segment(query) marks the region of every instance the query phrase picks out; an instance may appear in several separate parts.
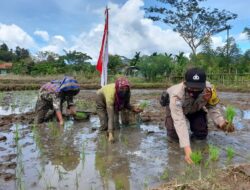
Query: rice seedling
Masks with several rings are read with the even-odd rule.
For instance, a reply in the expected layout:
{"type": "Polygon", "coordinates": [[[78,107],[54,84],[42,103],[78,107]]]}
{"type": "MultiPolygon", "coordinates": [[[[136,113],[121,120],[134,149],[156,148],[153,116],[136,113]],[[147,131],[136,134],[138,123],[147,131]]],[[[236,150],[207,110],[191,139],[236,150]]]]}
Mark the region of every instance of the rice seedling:
{"type": "Polygon", "coordinates": [[[161,180],[165,180],[168,179],[169,175],[168,170],[166,168],[163,173],[160,177],[161,180]]]}
{"type": "Polygon", "coordinates": [[[20,138],[19,132],[18,129],[18,125],[15,125],[15,129],[14,133],[15,135],[14,139],[16,143],[17,143],[17,142],[20,138]]]}
{"type": "Polygon", "coordinates": [[[115,189],[118,190],[124,190],[125,188],[123,181],[120,179],[115,179],[115,189]]]}
{"type": "Polygon", "coordinates": [[[82,145],[81,157],[82,163],[82,167],[84,167],[85,160],[86,154],[85,150],[86,148],[86,141],[84,141],[82,145]]]}
{"type": "Polygon", "coordinates": [[[226,111],[225,109],[226,118],[230,125],[231,124],[232,124],[234,118],[236,114],[236,111],[234,107],[232,106],[227,106],[226,111]]]}
{"type": "Polygon", "coordinates": [[[230,161],[231,161],[235,154],[235,150],[231,147],[227,147],[226,151],[227,155],[227,160],[230,161]]]}
{"type": "Polygon", "coordinates": [[[147,176],[145,179],[144,177],[144,182],[143,183],[144,189],[148,189],[149,183],[147,176]]]}
{"type": "Polygon", "coordinates": [[[40,180],[41,179],[43,174],[42,170],[40,170],[37,168],[36,168],[38,175],[38,180],[40,180]]]}
{"type": "Polygon", "coordinates": [[[139,104],[139,108],[144,110],[146,108],[149,106],[149,102],[145,100],[141,101],[141,103],[139,104]]]}
{"type": "Polygon", "coordinates": [[[213,161],[217,161],[219,158],[220,151],[219,148],[213,145],[209,145],[209,160],[213,161]]]}
{"type": "Polygon", "coordinates": [[[201,151],[194,151],[193,153],[192,151],[191,158],[195,165],[199,165],[201,163],[202,159],[202,155],[201,151]]]}
{"type": "Polygon", "coordinates": [[[79,186],[78,178],[78,174],[76,170],[76,177],[75,181],[76,189],[78,190],[79,186]]]}

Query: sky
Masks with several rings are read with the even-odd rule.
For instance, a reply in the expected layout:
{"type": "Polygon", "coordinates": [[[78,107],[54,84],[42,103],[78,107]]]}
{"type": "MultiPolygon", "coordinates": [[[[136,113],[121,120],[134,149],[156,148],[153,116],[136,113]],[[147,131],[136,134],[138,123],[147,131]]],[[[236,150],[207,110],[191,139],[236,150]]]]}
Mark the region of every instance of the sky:
{"type": "MultiPolygon", "coordinates": [[[[89,54],[96,62],[100,49],[102,36],[104,25],[104,10],[107,5],[110,9],[109,36],[109,53],[121,55],[130,58],[134,56],[136,51],[148,55],[154,52],[165,52],[175,54],[182,52],[189,54],[191,50],[178,33],[172,31],[170,27],[162,23],[152,21],[146,18],[144,8],[153,5],[163,5],[155,0],[69,0],[9,0],[1,2],[0,21],[0,44],[5,43],[11,48],[18,46],[29,49],[34,54],[40,51],[52,51],[61,55],[64,49],[68,51],[73,50],[79,51],[89,54]]],[[[225,9],[239,15],[236,20],[229,22],[233,27],[230,31],[230,36],[234,37],[242,52],[250,48],[250,42],[242,31],[246,27],[250,27],[250,19],[249,10],[250,0],[208,0],[201,5],[211,8],[225,9]]],[[[226,37],[226,30],[212,37],[214,47],[221,46],[225,43],[226,37]]]]}

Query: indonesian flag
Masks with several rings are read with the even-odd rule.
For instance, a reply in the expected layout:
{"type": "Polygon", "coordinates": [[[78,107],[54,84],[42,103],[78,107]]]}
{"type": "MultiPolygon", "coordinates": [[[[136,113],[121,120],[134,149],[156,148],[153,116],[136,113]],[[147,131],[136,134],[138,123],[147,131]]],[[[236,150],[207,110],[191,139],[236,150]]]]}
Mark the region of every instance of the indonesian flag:
{"type": "Polygon", "coordinates": [[[103,35],[101,48],[97,64],[96,69],[100,72],[101,78],[101,86],[103,86],[107,84],[107,73],[108,67],[107,69],[108,63],[108,8],[106,8],[105,13],[106,17],[105,22],[104,32],[103,35]]]}

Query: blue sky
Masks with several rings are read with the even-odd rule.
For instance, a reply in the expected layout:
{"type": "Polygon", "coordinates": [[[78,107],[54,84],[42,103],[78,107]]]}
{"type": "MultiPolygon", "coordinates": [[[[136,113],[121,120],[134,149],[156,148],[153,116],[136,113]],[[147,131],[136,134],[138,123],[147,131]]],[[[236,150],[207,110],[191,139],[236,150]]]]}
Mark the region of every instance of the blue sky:
{"type": "MultiPolygon", "coordinates": [[[[145,54],[149,54],[156,51],[162,52],[175,53],[182,51],[186,53],[191,53],[190,49],[180,37],[163,24],[153,22],[145,19],[143,8],[160,3],[155,0],[112,0],[108,1],[102,0],[10,0],[1,2],[0,21],[0,43],[4,42],[13,48],[17,45],[30,49],[34,53],[40,51],[54,51],[58,53],[62,53],[64,49],[82,51],[87,53],[95,59],[98,55],[100,46],[104,20],[103,16],[104,8],[108,4],[110,8],[110,53],[132,57],[136,51],[140,51],[145,54]]],[[[236,40],[243,52],[247,49],[250,49],[250,42],[242,32],[245,26],[250,27],[250,18],[248,12],[250,0],[208,0],[203,6],[214,8],[225,9],[238,14],[238,18],[234,21],[230,23],[233,27],[230,33],[236,40]]],[[[222,45],[225,41],[226,32],[222,32],[214,37],[214,46],[222,45]]]]}

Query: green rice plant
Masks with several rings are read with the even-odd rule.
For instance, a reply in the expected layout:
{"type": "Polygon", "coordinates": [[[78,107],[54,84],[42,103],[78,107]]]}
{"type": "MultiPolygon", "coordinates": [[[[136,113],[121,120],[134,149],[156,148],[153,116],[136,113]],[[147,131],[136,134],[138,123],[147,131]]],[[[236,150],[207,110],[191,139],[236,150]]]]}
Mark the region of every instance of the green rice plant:
{"type": "Polygon", "coordinates": [[[124,184],[122,180],[118,178],[119,179],[115,179],[115,189],[118,190],[124,190],[125,188],[124,184]]]}
{"type": "Polygon", "coordinates": [[[86,154],[85,150],[86,148],[86,143],[88,142],[84,141],[82,145],[81,157],[82,163],[82,167],[84,167],[85,160],[86,154]]]}
{"type": "Polygon", "coordinates": [[[149,106],[149,102],[145,100],[144,100],[140,102],[139,107],[139,108],[144,110],[146,108],[149,106]]]}
{"type": "Polygon", "coordinates": [[[160,177],[161,180],[165,180],[168,179],[169,175],[169,173],[167,169],[165,169],[163,173],[160,177]]]}
{"type": "Polygon", "coordinates": [[[195,165],[199,165],[201,163],[202,159],[202,155],[201,151],[194,151],[193,153],[192,151],[191,158],[195,165]]]}
{"type": "Polygon", "coordinates": [[[78,190],[79,186],[79,180],[78,182],[79,178],[78,180],[78,174],[76,170],[76,177],[75,181],[76,189],[78,190]]]}
{"type": "Polygon", "coordinates": [[[148,177],[146,177],[145,179],[144,177],[144,182],[143,183],[144,189],[148,189],[149,183],[148,177]]]}
{"type": "Polygon", "coordinates": [[[209,145],[209,160],[213,161],[217,161],[219,159],[220,149],[217,147],[213,145],[209,145]]]}
{"type": "Polygon", "coordinates": [[[231,161],[235,154],[235,150],[231,147],[227,147],[226,151],[227,155],[227,160],[230,161],[231,161]]]}
{"type": "Polygon", "coordinates": [[[228,105],[225,111],[226,117],[226,118],[230,125],[231,124],[232,124],[234,118],[236,114],[236,111],[234,107],[229,105],[229,107],[228,105]]]}
{"type": "Polygon", "coordinates": [[[18,125],[15,125],[16,129],[14,132],[15,136],[14,139],[16,143],[20,138],[19,132],[18,129],[18,125]]]}

